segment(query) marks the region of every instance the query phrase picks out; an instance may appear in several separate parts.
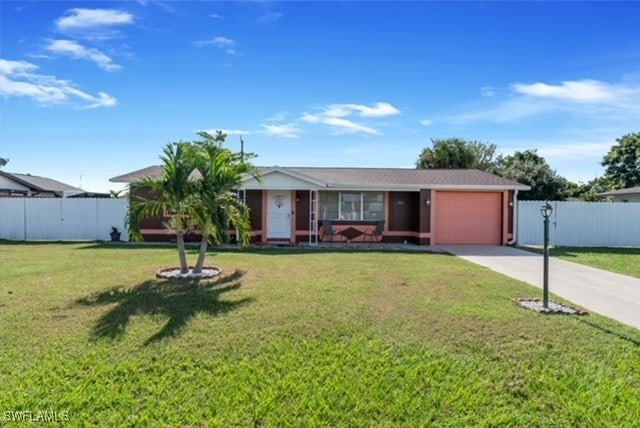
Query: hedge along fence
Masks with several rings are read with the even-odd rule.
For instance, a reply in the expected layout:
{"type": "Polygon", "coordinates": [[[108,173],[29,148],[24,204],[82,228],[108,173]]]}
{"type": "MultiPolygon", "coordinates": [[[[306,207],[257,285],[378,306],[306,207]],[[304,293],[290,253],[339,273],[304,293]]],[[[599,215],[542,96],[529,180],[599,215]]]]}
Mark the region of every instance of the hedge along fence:
{"type": "Polygon", "coordinates": [[[0,198],[0,239],[13,240],[46,240],[59,241],[110,240],[112,227],[116,227],[121,233],[121,239],[125,241],[128,237],[125,225],[125,217],[128,210],[128,203],[127,199],[103,198],[0,198]]]}
{"type": "MultiPolygon", "coordinates": [[[[550,221],[550,245],[559,246],[593,247],[598,246],[625,247],[640,247],[640,203],[603,202],[561,201],[550,201],[553,211],[550,221]]],[[[545,201],[518,201],[517,210],[517,244],[522,245],[543,245],[543,220],[540,210],[545,201]]]]}

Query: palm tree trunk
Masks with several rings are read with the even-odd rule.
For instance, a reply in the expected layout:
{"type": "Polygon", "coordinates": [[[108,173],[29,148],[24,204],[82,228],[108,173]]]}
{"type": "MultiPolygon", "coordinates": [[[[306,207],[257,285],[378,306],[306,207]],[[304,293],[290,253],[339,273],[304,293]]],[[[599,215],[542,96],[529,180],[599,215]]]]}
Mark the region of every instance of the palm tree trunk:
{"type": "Polygon", "coordinates": [[[184,240],[184,236],[182,232],[176,231],[176,237],[178,249],[180,265],[181,273],[184,274],[188,273],[188,266],[186,257],[186,253],[184,240]]]}
{"type": "Polygon", "coordinates": [[[193,274],[200,274],[204,265],[208,244],[208,236],[203,233],[202,238],[200,244],[200,250],[197,262],[195,267],[193,270],[193,274]]]}

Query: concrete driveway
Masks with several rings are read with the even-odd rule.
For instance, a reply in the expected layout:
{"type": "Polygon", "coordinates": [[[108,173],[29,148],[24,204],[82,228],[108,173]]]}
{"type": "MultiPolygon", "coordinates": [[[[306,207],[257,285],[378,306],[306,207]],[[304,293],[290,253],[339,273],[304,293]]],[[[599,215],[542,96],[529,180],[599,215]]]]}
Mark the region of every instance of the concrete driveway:
{"type": "MultiPolygon", "coordinates": [[[[549,288],[550,292],[587,309],[634,327],[640,329],[640,279],[630,277],[554,258],[549,259],[549,288]]],[[[467,260],[503,274],[528,283],[542,289],[543,283],[543,257],[537,254],[511,247],[499,246],[445,245],[438,248],[467,260]]]]}

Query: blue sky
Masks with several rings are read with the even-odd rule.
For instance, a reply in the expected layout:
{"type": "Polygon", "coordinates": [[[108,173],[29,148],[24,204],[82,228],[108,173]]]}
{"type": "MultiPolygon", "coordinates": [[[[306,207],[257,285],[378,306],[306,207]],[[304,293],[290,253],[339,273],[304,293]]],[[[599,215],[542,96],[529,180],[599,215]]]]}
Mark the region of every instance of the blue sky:
{"type": "Polygon", "coordinates": [[[187,2],[145,0],[112,2],[8,1],[0,2],[0,157],[11,158],[3,170],[51,177],[95,192],[120,188],[108,178],[157,163],[163,146],[171,141],[196,139],[196,131],[222,129],[228,133],[228,146],[238,150],[240,133],[259,165],[318,166],[413,167],[418,154],[434,138],[458,137],[495,143],[502,154],[535,148],[559,174],[573,181],[586,181],[604,173],[600,161],[619,136],[640,130],[640,2],[600,2],[187,2]]]}

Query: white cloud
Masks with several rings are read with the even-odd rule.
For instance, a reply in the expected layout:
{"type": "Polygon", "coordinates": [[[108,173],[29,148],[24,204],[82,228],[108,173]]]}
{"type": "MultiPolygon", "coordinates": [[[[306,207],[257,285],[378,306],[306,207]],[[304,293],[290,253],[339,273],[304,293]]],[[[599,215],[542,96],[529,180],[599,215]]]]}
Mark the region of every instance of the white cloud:
{"type": "Polygon", "coordinates": [[[420,120],[420,122],[422,125],[427,127],[432,125],[433,124],[433,120],[427,119],[422,119],[424,120],[420,120]]]}
{"type": "Polygon", "coordinates": [[[397,115],[401,113],[399,109],[386,102],[378,102],[370,106],[361,104],[350,103],[338,104],[331,104],[324,108],[324,110],[316,114],[304,113],[301,119],[309,123],[330,125],[333,128],[334,134],[357,133],[363,133],[371,135],[377,135],[381,133],[378,130],[370,126],[360,123],[348,119],[353,113],[362,118],[377,118],[397,115]]]}
{"type": "Polygon", "coordinates": [[[550,164],[568,161],[572,161],[590,158],[602,159],[604,155],[608,152],[615,141],[615,137],[602,137],[598,131],[588,131],[595,135],[582,135],[586,133],[578,131],[570,131],[561,136],[547,137],[540,139],[527,139],[509,138],[507,142],[500,144],[501,150],[505,155],[510,155],[517,151],[529,150],[532,148],[537,148],[538,153],[548,161],[553,160],[550,164]]]}
{"type": "Polygon", "coordinates": [[[0,75],[5,75],[25,73],[36,70],[39,68],[37,65],[24,61],[15,61],[0,59],[0,75]]]}
{"type": "Polygon", "coordinates": [[[114,107],[117,103],[117,99],[103,92],[98,92],[98,97],[92,96],[81,91],[72,89],[71,93],[90,103],[83,107],[89,109],[104,107],[114,107]]]}
{"type": "Polygon", "coordinates": [[[292,123],[286,124],[273,125],[267,124],[261,124],[261,126],[264,130],[262,132],[268,135],[279,137],[288,138],[299,138],[302,131],[296,124],[292,123]]]}
{"type": "Polygon", "coordinates": [[[323,123],[327,124],[336,128],[335,133],[341,134],[344,133],[364,133],[372,135],[376,135],[379,134],[379,131],[371,127],[356,123],[351,121],[347,119],[339,118],[333,118],[329,117],[323,119],[323,123]]]}
{"type": "Polygon", "coordinates": [[[276,12],[267,12],[259,17],[256,22],[261,25],[266,25],[271,24],[279,20],[283,15],[282,13],[276,12]]]}
{"type": "Polygon", "coordinates": [[[285,120],[289,117],[289,113],[285,112],[279,112],[264,120],[271,122],[280,122],[285,120]]]}
{"type": "Polygon", "coordinates": [[[212,13],[214,14],[210,14],[209,17],[216,19],[223,19],[225,18],[221,15],[216,13],[212,13]]]}
{"type": "Polygon", "coordinates": [[[481,88],[481,95],[484,97],[491,97],[495,95],[495,93],[494,88],[493,88],[490,86],[486,86],[481,88]]]}
{"type": "Polygon", "coordinates": [[[146,7],[150,4],[154,6],[158,7],[164,10],[165,12],[176,15],[180,15],[180,12],[175,8],[164,2],[157,0],[152,1],[148,0],[137,0],[137,3],[144,7],[146,7]]]}
{"type": "Polygon", "coordinates": [[[50,40],[45,49],[50,52],[69,56],[74,59],[81,59],[94,62],[101,68],[107,71],[115,71],[122,68],[120,65],[113,63],[112,59],[98,49],[86,47],[74,41],[68,40],[50,40]]]}
{"type": "Polygon", "coordinates": [[[334,134],[363,133],[373,135],[378,135],[379,131],[371,127],[353,122],[353,121],[339,117],[332,117],[324,115],[315,115],[307,113],[303,113],[302,120],[313,124],[325,124],[334,128],[334,134]]]}
{"type": "Polygon", "coordinates": [[[383,117],[399,115],[401,111],[397,109],[397,108],[390,104],[385,102],[378,102],[372,107],[362,105],[350,104],[349,107],[360,112],[360,116],[365,117],[383,117]]]}
{"type": "Polygon", "coordinates": [[[394,116],[400,114],[400,110],[388,103],[384,102],[378,102],[371,106],[350,103],[346,104],[333,104],[329,106],[325,112],[325,115],[335,117],[347,117],[353,112],[358,112],[360,117],[379,117],[394,116]]]}
{"type": "Polygon", "coordinates": [[[65,12],[65,16],[59,18],[56,22],[56,28],[62,32],[86,29],[98,27],[103,27],[132,24],[134,21],[134,16],[128,12],[112,9],[96,9],[74,8],[65,12]]]}
{"type": "MultiPolygon", "coordinates": [[[[602,159],[612,146],[612,142],[610,141],[596,143],[572,142],[562,141],[555,146],[549,147],[543,147],[539,149],[539,153],[543,156],[553,159],[578,159],[588,157],[597,157],[598,159],[602,159]]],[[[530,145],[529,147],[534,147],[530,145]]]]}
{"type": "Polygon", "coordinates": [[[34,64],[23,61],[15,61],[0,59],[0,94],[3,98],[18,97],[25,97],[30,98],[40,104],[47,105],[81,100],[84,104],[79,107],[85,108],[111,107],[117,105],[117,99],[101,91],[97,95],[91,95],[76,88],[72,83],[49,76],[32,73],[39,68],[34,64]]]}
{"type": "Polygon", "coordinates": [[[467,111],[441,118],[440,121],[457,125],[481,121],[497,123],[514,122],[533,117],[552,114],[557,115],[566,115],[573,122],[580,119],[595,122],[629,121],[640,114],[640,104],[636,101],[640,93],[640,85],[629,82],[625,82],[616,84],[587,79],[576,81],[566,81],[559,85],[551,85],[543,83],[525,84],[517,83],[511,85],[512,93],[508,99],[492,97],[493,103],[488,99],[467,109],[467,111]]]}
{"type": "Polygon", "coordinates": [[[483,121],[499,123],[518,121],[526,118],[546,113],[554,110],[560,108],[559,104],[546,100],[517,98],[492,106],[484,106],[470,111],[449,116],[441,119],[441,121],[457,125],[483,121]]]}
{"type": "Polygon", "coordinates": [[[352,114],[352,110],[345,104],[332,104],[327,107],[322,114],[323,115],[329,117],[347,117],[352,114]]]}
{"type": "Polygon", "coordinates": [[[217,47],[222,48],[230,48],[235,47],[236,43],[234,40],[227,38],[218,36],[211,40],[212,44],[217,47]]]}
{"type": "Polygon", "coordinates": [[[322,116],[320,115],[315,115],[308,113],[304,113],[301,118],[303,121],[314,124],[321,123],[322,123],[322,116]]]}
{"type": "Polygon", "coordinates": [[[511,86],[515,92],[535,97],[556,99],[572,101],[580,103],[609,103],[617,101],[631,94],[636,91],[620,85],[612,85],[601,81],[585,79],[577,81],[565,81],[558,85],[551,85],[544,83],[539,83],[528,84],[516,83],[511,86]]]}
{"type": "Polygon", "coordinates": [[[199,47],[206,46],[213,46],[222,49],[229,54],[236,54],[235,48],[236,44],[235,40],[220,36],[218,36],[209,40],[203,40],[194,42],[195,45],[199,47]]]}
{"type": "Polygon", "coordinates": [[[517,151],[522,151],[537,148],[540,156],[544,157],[548,164],[562,176],[574,182],[585,182],[603,174],[603,168],[600,164],[604,156],[615,142],[615,138],[620,135],[619,131],[612,131],[611,135],[607,135],[607,131],[603,133],[596,130],[591,129],[587,130],[569,131],[562,136],[555,136],[543,138],[519,140],[517,136],[513,138],[507,138],[503,141],[495,141],[504,155],[510,155],[517,151]]]}

